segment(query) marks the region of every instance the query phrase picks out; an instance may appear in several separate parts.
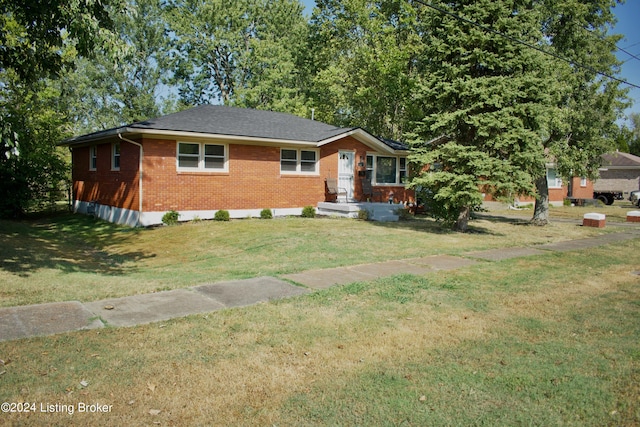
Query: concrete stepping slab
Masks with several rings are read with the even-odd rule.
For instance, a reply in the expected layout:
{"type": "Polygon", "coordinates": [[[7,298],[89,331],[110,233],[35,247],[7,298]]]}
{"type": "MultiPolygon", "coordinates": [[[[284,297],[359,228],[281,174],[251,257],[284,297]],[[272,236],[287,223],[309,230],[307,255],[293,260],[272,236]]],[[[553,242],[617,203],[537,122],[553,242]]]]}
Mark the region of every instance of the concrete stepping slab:
{"type": "Polygon", "coordinates": [[[409,274],[422,275],[433,271],[430,266],[420,265],[400,260],[366,264],[328,269],[306,271],[304,272],[286,275],[282,277],[315,289],[326,289],[332,286],[341,285],[362,281],[368,281],[400,274],[409,274]]]}
{"type": "Polygon", "coordinates": [[[472,252],[465,254],[468,256],[474,258],[482,259],[490,261],[501,261],[501,260],[545,254],[544,251],[526,247],[522,247],[520,248],[506,248],[472,252]]]}
{"type": "Polygon", "coordinates": [[[390,261],[371,264],[355,265],[357,266],[348,267],[349,270],[359,273],[367,274],[375,278],[389,277],[390,276],[400,274],[409,274],[422,275],[434,271],[428,266],[424,266],[413,264],[399,260],[394,261],[390,261]]]}
{"type": "Polygon", "coordinates": [[[469,259],[455,256],[445,255],[435,255],[426,257],[410,259],[407,262],[418,265],[429,266],[435,270],[451,270],[461,268],[478,263],[476,261],[469,259]]]}
{"type": "Polygon", "coordinates": [[[107,325],[116,326],[130,326],[160,321],[200,313],[209,312],[225,308],[223,304],[190,289],[177,289],[179,290],[166,291],[97,301],[84,304],[86,307],[105,321],[107,325]]]}
{"type": "Polygon", "coordinates": [[[226,307],[235,307],[251,305],[261,302],[301,295],[310,292],[308,289],[296,286],[273,277],[259,277],[251,279],[228,281],[198,286],[193,288],[195,291],[219,302],[226,307]]]}
{"type": "Polygon", "coordinates": [[[90,311],[78,301],[69,301],[16,307],[0,308],[0,341],[36,336],[50,335],[78,330],[99,328],[105,325],[90,311]]]}
{"type": "Polygon", "coordinates": [[[284,278],[314,289],[325,289],[337,285],[342,285],[355,282],[373,280],[376,276],[363,271],[359,271],[346,267],[333,268],[318,270],[312,270],[281,276],[284,278]]]}
{"type": "Polygon", "coordinates": [[[537,249],[552,250],[550,251],[562,252],[585,249],[596,247],[612,243],[625,241],[640,238],[639,234],[632,232],[628,232],[624,233],[617,233],[605,234],[601,236],[583,239],[565,241],[536,246],[537,249]]]}

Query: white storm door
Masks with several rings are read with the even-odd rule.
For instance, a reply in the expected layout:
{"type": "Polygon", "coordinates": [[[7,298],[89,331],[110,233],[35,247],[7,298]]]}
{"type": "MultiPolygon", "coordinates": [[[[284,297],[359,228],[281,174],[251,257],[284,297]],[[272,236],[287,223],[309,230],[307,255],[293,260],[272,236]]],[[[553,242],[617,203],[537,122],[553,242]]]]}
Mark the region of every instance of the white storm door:
{"type": "Polygon", "coordinates": [[[339,151],[338,180],[338,187],[347,191],[347,201],[352,201],[354,193],[354,172],[355,168],[354,165],[355,153],[348,151],[339,151]]]}

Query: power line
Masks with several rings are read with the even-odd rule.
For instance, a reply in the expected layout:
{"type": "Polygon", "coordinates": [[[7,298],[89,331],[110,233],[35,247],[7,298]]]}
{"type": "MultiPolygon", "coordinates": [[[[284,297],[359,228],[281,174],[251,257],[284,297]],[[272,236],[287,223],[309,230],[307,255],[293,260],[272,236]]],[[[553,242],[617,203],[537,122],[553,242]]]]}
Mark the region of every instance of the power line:
{"type": "Polygon", "coordinates": [[[587,70],[596,74],[635,88],[640,89],[640,86],[609,74],[599,71],[592,67],[580,63],[551,52],[545,50],[539,47],[503,33],[471,20],[460,16],[443,8],[434,5],[421,0],[412,0],[415,2],[465,23],[475,26],[487,32],[507,39],[515,43],[523,45],[546,55],[550,56],[574,66],[587,70]]]}

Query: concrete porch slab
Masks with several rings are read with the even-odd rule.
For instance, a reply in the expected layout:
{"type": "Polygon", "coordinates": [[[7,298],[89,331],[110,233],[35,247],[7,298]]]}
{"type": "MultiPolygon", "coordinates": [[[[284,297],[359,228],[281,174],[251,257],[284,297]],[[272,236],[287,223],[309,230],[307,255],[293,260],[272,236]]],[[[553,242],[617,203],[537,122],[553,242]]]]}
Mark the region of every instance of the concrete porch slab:
{"type": "Polygon", "coordinates": [[[105,325],[90,311],[77,301],[69,301],[16,307],[0,308],[0,341],[36,336],[52,335],[76,330],[100,328],[105,325]]]}
{"type": "Polygon", "coordinates": [[[358,212],[361,210],[367,210],[370,215],[369,219],[373,221],[388,222],[394,222],[400,220],[396,212],[398,209],[403,208],[403,205],[383,203],[361,202],[345,203],[319,202],[317,208],[318,215],[333,215],[341,217],[358,218],[358,212]]]}
{"type": "Polygon", "coordinates": [[[223,304],[227,307],[237,307],[250,305],[262,302],[305,294],[311,292],[307,289],[299,287],[273,277],[259,277],[251,279],[228,281],[198,286],[193,288],[196,291],[223,304]]]}

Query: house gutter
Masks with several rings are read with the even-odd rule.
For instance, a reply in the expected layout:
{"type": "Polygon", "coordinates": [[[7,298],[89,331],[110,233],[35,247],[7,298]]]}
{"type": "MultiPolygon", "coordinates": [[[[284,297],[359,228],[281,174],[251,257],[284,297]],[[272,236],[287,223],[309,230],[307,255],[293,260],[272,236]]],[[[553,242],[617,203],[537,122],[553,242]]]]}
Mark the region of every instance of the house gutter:
{"type": "Polygon", "coordinates": [[[140,150],[139,161],[139,214],[137,222],[137,225],[140,226],[140,222],[143,210],[143,159],[144,153],[142,144],[139,143],[124,137],[122,135],[119,131],[118,136],[121,140],[132,144],[138,146],[140,150]]]}

